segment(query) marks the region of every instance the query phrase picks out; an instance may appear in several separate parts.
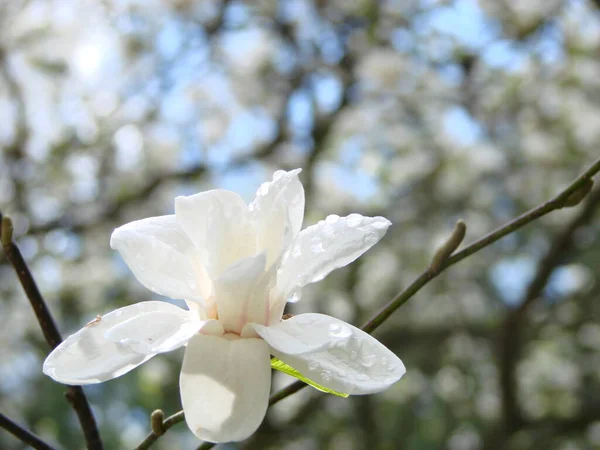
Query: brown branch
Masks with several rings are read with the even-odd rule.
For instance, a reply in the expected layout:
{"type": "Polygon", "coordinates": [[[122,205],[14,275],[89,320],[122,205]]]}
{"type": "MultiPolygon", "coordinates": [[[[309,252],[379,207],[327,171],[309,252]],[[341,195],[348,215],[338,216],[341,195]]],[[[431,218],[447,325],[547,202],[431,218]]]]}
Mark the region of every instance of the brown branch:
{"type": "MultiPolygon", "coordinates": [[[[46,340],[49,345],[53,349],[62,342],[62,338],[50,311],[47,306],[31,273],[19,249],[12,239],[12,227],[9,217],[3,217],[0,211],[1,232],[1,240],[5,255],[13,267],[36,315],[39,324],[46,340]]],[[[81,386],[68,386],[65,395],[77,415],[89,450],[102,450],[103,446],[92,411],[81,386]]]]}
{"type": "Polygon", "coordinates": [[[147,450],[152,444],[158,440],[160,436],[173,426],[185,420],[184,411],[180,411],[174,414],[163,421],[160,427],[160,432],[156,432],[157,425],[156,423],[152,424],[153,431],[151,431],[141,444],[137,446],[134,450],[147,450]]]}
{"type": "Polygon", "coordinates": [[[600,204],[600,189],[597,189],[590,197],[578,215],[574,217],[554,239],[548,252],[539,263],[535,274],[517,308],[508,312],[501,329],[499,338],[500,346],[499,356],[500,376],[500,383],[502,395],[502,408],[503,434],[505,438],[526,425],[518,404],[516,369],[523,346],[523,334],[527,312],[536,300],[540,298],[545,287],[555,268],[563,262],[572,249],[574,243],[573,238],[575,231],[587,223],[592,217],[596,209],[600,204]]]}
{"type": "Polygon", "coordinates": [[[20,440],[22,442],[30,446],[36,450],[56,450],[56,448],[51,446],[36,435],[15,422],[0,412],[0,427],[4,429],[20,440]]]}

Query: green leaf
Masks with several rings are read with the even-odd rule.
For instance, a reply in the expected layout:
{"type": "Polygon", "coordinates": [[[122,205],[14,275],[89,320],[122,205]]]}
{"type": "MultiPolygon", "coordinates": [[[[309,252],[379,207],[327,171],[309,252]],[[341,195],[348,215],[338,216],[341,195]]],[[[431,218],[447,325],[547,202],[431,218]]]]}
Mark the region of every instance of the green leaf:
{"type": "Polygon", "coordinates": [[[349,394],[341,392],[336,391],[323,386],[309,379],[292,367],[286,364],[282,361],[274,357],[271,360],[271,366],[272,368],[287,374],[296,378],[311,386],[320,391],[331,394],[341,397],[345,398],[349,396],[349,394]]]}

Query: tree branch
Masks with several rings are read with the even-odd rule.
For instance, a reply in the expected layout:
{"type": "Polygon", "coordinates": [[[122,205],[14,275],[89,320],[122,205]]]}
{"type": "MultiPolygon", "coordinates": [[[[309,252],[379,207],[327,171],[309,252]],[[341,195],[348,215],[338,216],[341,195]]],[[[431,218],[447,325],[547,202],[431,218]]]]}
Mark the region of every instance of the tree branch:
{"type": "MultiPolygon", "coordinates": [[[[35,313],[45,339],[52,349],[62,342],[62,338],[54,320],[24,259],[19,249],[12,239],[12,225],[8,217],[3,217],[0,211],[1,233],[1,241],[6,256],[14,269],[35,313]]],[[[91,408],[81,386],[68,386],[65,395],[77,415],[89,450],[102,450],[103,446],[91,408]]]]}
{"type": "Polygon", "coordinates": [[[573,246],[573,233],[588,222],[600,203],[600,189],[597,189],[590,197],[585,206],[576,217],[574,217],[553,241],[550,248],[544,258],[540,261],[536,272],[517,308],[508,312],[500,332],[500,349],[499,354],[500,376],[500,384],[502,395],[503,434],[505,438],[524,426],[525,422],[518,405],[517,392],[517,383],[515,370],[519,360],[522,347],[524,325],[526,318],[526,314],[535,300],[540,298],[544,289],[554,270],[565,258],[573,246]]]}
{"type": "Polygon", "coordinates": [[[162,426],[161,427],[162,433],[156,433],[153,429],[148,435],[141,444],[137,446],[134,450],[145,450],[149,448],[152,444],[158,440],[160,436],[173,426],[185,420],[184,411],[180,411],[170,416],[162,422],[162,426]]]}
{"type": "Polygon", "coordinates": [[[39,437],[15,422],[0,412],[0,427],[3,428],[24,443],[36,450],[57,450],[45,442],[39,437]]]}
{"type": "MultiPolygon", "coordinates": [[[[582,174],[552,199],[532,209],[479,239],[460,251],[450,256],[444,261],[436,261],[437,267],[429,267],[401,292],[384,306],[375,316],[363,325],[362,330],[371,334],[391,316],[396,310],[410,299],[422,288],[441,273],[453,265],[499,240],[503,237],[516,231],[539,218],[559,209],[569,206],[574,206],[573,197],[578,195],[581,189],[587,189],[591,179],[600,171],[600,159],[598,159],[582,174]]],[[[268,401],[270,406],[299,391],[308,385],[299,380],[272,395],[268,401]]],[[[214,447],[214,443],[205,442],[196,450],[207,450],[214,447]]],[[[183,420],[183,411],[180,411],[181,417],[176,423],[183,420]]],[[[135,448],[138,450],[145,450],[148,446],[135,448]]]]}

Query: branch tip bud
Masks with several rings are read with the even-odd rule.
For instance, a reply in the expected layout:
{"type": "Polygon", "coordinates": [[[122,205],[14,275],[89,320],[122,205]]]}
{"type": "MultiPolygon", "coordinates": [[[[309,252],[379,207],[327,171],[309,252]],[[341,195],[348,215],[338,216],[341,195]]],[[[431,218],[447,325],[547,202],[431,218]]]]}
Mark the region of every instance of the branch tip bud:
{"type": "Polygon", "coordinates": [[[430,266],[430,270],[435,273],[435,272],[439,271],[443,263],[449,258],[462,242],[466,234],[466,225],[464,221],[458,220],[451,235],[447,240],[436,252],[433,258],[430,266]]]}
{"type": "Polygon", "coordinates": [[[151,429],[156,435],[160,436],[165,433],[164,424],[164,414],[162,410],[158,409],[153,411],[151,415],[151,429]]]}

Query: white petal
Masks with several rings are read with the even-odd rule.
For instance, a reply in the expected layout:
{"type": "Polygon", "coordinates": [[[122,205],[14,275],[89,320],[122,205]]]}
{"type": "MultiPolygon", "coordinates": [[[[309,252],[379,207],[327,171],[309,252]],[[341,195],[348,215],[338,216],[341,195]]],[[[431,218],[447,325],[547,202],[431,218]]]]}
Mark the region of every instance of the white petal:
{"type": "Polygon", "coordinates": [[[189,343],[186,349],[180,380],[180,391],[186,422],[193,433],[201,439],[212,442],[240,441],[252,435],[264,419],[267,407],[271,380],[269,347],[262,339],[245,339],[229,340],[220,337],[197,335],[189,343]]]}
{"type": "Polygon", "coordinates": [[[406,370],[400,359],[376,339],[359,329],[338,319],[320,314],[301,314],[284,321],[278,325],[267,329],[254,326],[257,331],[271,347],[272,354],[297,370],[310,379],[330,389],[351,394],[370,394],[386,389],[401,378],[406,370]]]}
{"type": "Polygon", "coordinates": [[[226,330],[239,333],[245,324],[249,321],[267,324],[269,309],[267,295],[268,291],[265,284],[264,272],[266,257],[264,252],[258,255],[244,259],[227,268],[220,277],[214,281],[214,286],[219,320],[226,330]]]}
{"type": "Polygon", "coordinates": [[[281,272],[278,278],[277,289],[278,293],[285,298],[296,289],[321,280],[331,272],[352,262],[375,244],[383,237],[391,223],[383,217],[365,217],[358,214],[352,214],[344,218],[334,215],[329,216],[324,220],[302,231],[299,235],[282,263],[281,272]]]}
{"type": "Polygon", "coordinates": [[[93,320],[54,349],[44,362],[43,369],[45,374],[62,383],[77,385],[97,383],[123,375],[156,354],[173,350],[183,345],[205,324],[198,320],[195,314],[165,302],[148,301],[121,308],[93,320]]]}
{"type": "Polygon", "coordinates": [[[201,300],[202,296],[199,276],[195,270],[192,259],[193,245],[178,224],[174,215],[149,218],[132,222],[118,228],[112,233],[110,245],[113,249],[118,250],[138,280],[149,289],[159,294],[172,298],[183,299],[183,298],[201,300]]]}
{"type": "Polygon", "coordinates": [[[267,252],[267,267],[271,266],[298,234],[302,226],[305,202],[303,186],[298,178],[301,168],[289,172],[279,171],[274,173],[273,181],[264,183],[258,188],[256,199],[248,206],[256,223],[258,248],[267,252]]]}
{"type": "Polygon", "coordinates": [[[254,226],[248,207],[237,193],[225,190],[212,190],[187,197],[176,197],[175,202],[175,214],[180,224],[200,252],[201,256],[211,278],[216,278],[226,268],[235,262],[256,253],[256,235],[254,226]]]}

